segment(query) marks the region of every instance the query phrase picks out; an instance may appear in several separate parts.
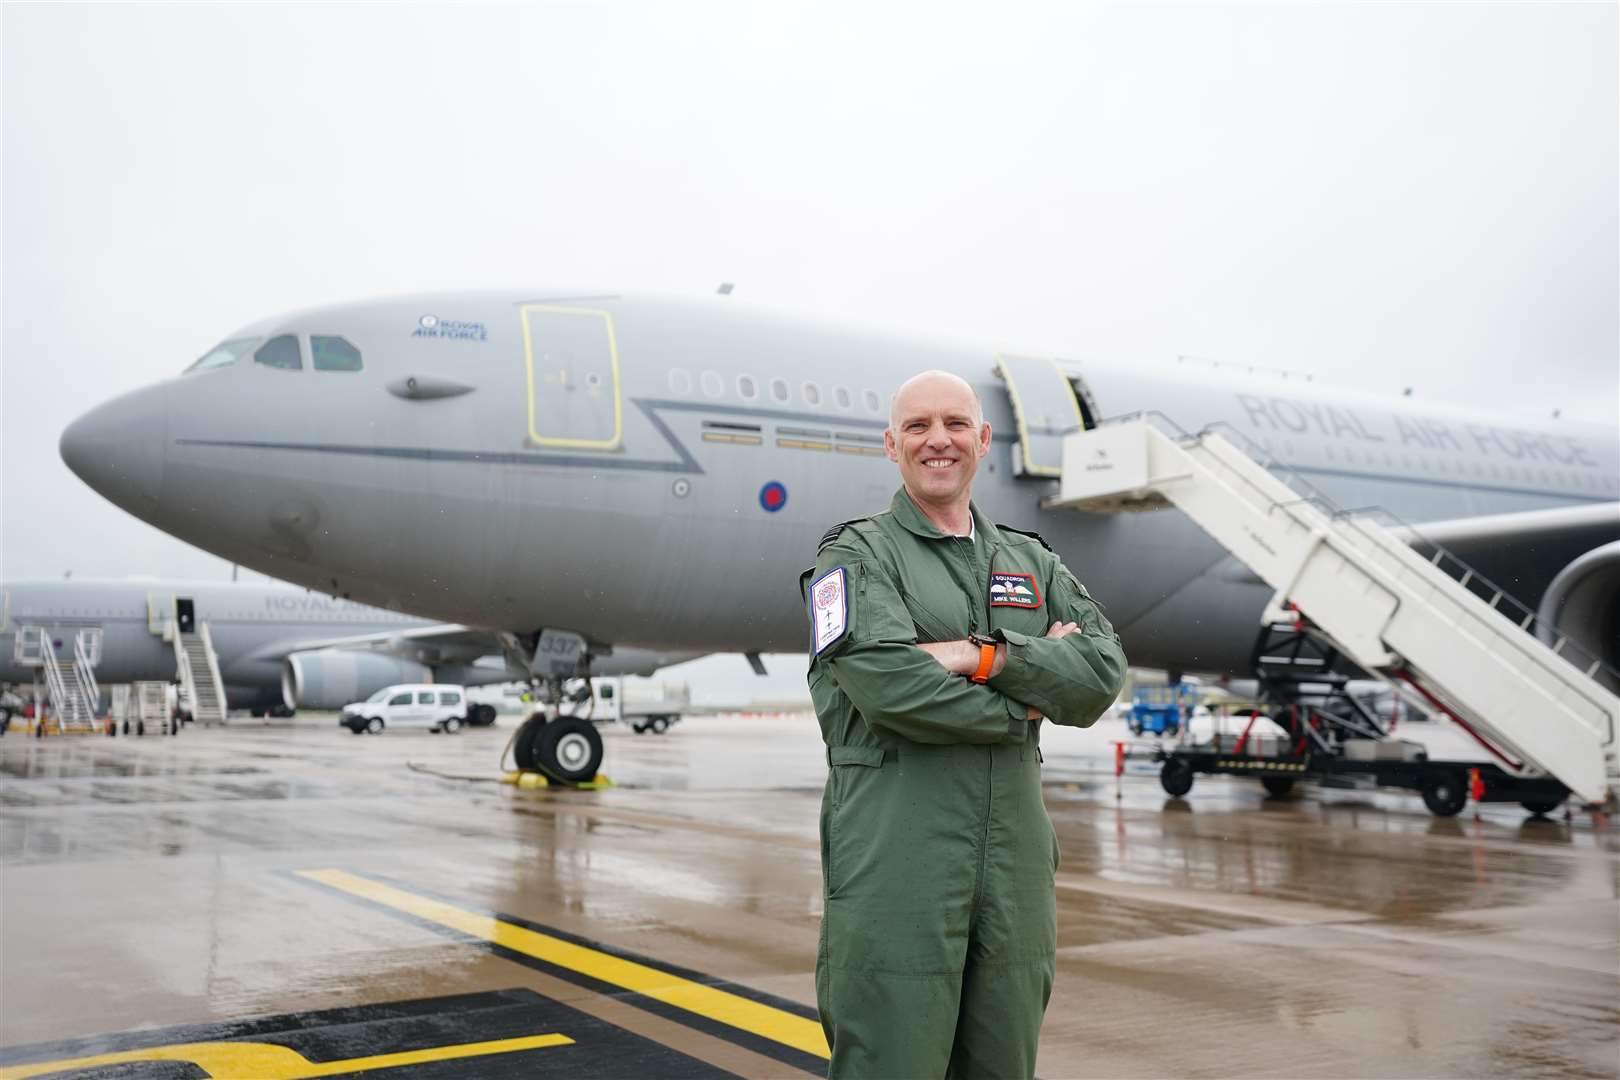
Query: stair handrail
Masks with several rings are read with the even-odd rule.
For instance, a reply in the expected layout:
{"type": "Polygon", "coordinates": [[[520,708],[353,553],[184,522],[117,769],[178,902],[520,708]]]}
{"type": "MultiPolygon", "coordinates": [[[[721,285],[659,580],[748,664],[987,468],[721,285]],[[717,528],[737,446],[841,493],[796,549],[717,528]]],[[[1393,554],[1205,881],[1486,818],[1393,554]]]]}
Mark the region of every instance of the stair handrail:
{"type": "Polygon", "coordinates": [[[228,711],[225,688],[219,668],[217,654],[213,646],[210,626],[206,620],[199,620],[197,626],[199,636],[204,646],[213,691],[216,698],[220,723],[224,723],[228,711]]]}
{"type": "Polygon", "coordinates": [[[93,670],[101,658],[102,630],[98,627],[81,629],[75,636],[75,674],[93,718],[100,699],[99,685],[93,670]]]}
{"type": "Polygon", "coordinates": [[[1539,641],[1577,672],[1594,680],[1600,672],[1615,685],[1620,685],[1620,671],[1577,641],[1544,624],[1537,613],[1444,546],[1424,536],[1421,530],[1381,504],[1345,510],[1291,466],[1281,462],[1267,449],[1228,421],[1211,422],[1192,434],[1160,410],[1140,410],[1099,420],[1097,427],[1140,421],[1154,424],[1182,445],[1196,443],[1206,434],[1219,434],[1233,442],[1246,454],[1291,489],[1301,494],[1301,499],[1286,503],[1279,502],[1222,461],[1222,467],[1257,493],[1274,509],[1282,509],[1298,520],[1291,507],[1306,503],[1334,520],[1346,522],[1363,536],[1377,543],[1377,538],[1365,527],[1377,516],[1405,534],[1407,546],[1417,550],[1421,543],[1433,552],[1424,557],[1503,617],[1539,641]],[[1504,604],[1516,614],[1524,618],[1511,617],[1504,604]],[[1476,588],[1490,592],[1490,597],[1483,596],[1476,588]]]}

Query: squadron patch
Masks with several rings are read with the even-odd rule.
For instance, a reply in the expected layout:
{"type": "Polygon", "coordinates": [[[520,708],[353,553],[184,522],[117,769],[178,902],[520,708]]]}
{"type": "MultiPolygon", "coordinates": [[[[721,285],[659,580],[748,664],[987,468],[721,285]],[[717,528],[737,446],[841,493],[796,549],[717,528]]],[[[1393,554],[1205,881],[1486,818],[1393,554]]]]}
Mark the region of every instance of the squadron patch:
{"type": "Polygon", "coordinates": [[[848,603],[845,568],[840,565],[812,583],[809,591],[813,637],[813,652],[818,655],[844,635],[848,622],[848,603]]]}
{"type": "Polygon", "coordinates": [[[990,578],[990,607],[1007,606],[1033,609],[1041,606],[1041,597],[1033,575],[1014,572],[992,571],[990,578]]]}

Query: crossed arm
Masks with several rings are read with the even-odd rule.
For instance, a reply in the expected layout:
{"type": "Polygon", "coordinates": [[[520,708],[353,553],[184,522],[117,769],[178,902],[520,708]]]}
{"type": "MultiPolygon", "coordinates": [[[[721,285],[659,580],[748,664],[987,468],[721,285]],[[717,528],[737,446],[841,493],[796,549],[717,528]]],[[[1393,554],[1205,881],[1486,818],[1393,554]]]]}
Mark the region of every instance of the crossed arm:
{"type": "MultiPolygon", "coordinates": [[[[958,675],[967,676],[977,671],[980,659],[980,647],[969,640],[960,640],[937,643],[919,643],[916,647],[929,654],[948,671],[958,675]]],[[[1060,639],[1079,630],[1079,623],[1056,620],[1044,636],[1050,639],[1060,639]]],[[[992,679],[1001,673],[1007,662],[1009,646],[1004,642],[997,645],[989,675],[992,679]]],[[[1037,720],[1042,715],[1040,709],[1026,705],[1026,719],[1037,720]]]]}

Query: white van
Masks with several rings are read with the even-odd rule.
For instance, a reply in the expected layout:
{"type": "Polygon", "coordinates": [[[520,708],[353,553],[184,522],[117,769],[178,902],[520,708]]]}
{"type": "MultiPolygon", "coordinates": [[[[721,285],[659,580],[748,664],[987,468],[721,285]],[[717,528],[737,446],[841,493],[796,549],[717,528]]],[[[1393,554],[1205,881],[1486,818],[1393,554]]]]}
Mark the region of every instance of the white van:
{"type": "Polygon", "coordinates": [[[377,734],[388,728],[419,728],[450,733],[458,732],[465,722],[467,707],[465,689],[459,685],[435,684],[401,684],[383,688],[364,701],[343,706],[338,723],[356,734],[368,733],[377,734]]]}

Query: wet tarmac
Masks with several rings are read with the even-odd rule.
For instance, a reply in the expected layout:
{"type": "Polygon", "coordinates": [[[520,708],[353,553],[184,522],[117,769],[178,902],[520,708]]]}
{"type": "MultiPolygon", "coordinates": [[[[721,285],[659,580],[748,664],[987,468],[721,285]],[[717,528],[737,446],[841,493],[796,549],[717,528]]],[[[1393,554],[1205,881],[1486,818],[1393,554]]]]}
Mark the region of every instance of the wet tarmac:
{"type": "MultiPolygon", "coordinates": [[[[815,821],[824,766],[813,717],[691,717],[662,737],[604,728],[611,790],[520,790],[492,782],[514,720],[452,736],[399,732],[354,738],[326,717],[149,738],[0,737],[0,1080],[75,1067],[95,1076],[777,1076],[813,1074],[822,1067],[812,979],[821,898],[815,821]]],[[[1144,764],[1114,780],[1107,722],[1091,733],[1047,732],[1047,802],[1061,841],[1058,982],[1042,1034],[1042,1077],[1440,1077],[1620,1075],[1620,834],[1608,821],[1535,819],[1508,805],[1436,820],[1413,794],[1305,789],[1284,800],[1267,799],[1253,780],[1202,778],[1186,800],[1167,799],[1144,764]]]]}

